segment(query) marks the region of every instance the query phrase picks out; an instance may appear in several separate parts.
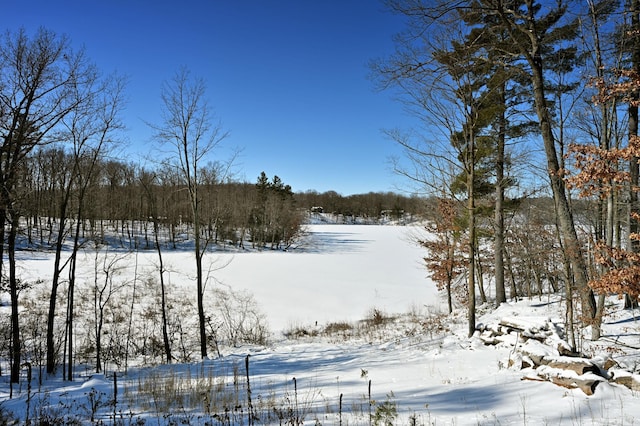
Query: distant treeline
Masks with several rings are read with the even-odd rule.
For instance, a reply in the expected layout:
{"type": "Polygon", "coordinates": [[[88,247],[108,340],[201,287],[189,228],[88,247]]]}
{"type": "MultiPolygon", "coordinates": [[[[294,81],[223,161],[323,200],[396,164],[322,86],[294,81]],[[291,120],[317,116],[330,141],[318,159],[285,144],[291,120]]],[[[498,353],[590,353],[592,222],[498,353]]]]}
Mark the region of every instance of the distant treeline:
{"type": "Polygon", "coordinates": [[[401,217],[405,215],[422,216],[426,210],[427,202],[425,198],[417,196],[409,196],[392,192],[373,192],[344,196],[334,191],[319,193],[315,191],[308,191],[301,193],[295,193],[295,199],[298,206],[307,210],[320,209],[324,212],[338,215],[374,219],[384,217],[401,217]]]}
{"type": "MultiPolygon", "coordinates": [[[[140,245],[135,239],[143,236],[145,241],[150,242],[154,224],[163,231],[164,242],[174,246],[183,238],[181,234],[192,225],[189,198],[182,176],[170,167],[147,168],[123,161],[99,159],[91,165],[91,171],[83,169],[72,155],[59,148],[45,147],[35,151],[30,157],[22,174],[20,207],[27,224],[27,235],[31,243],[52,245],[63,222],[69,233],[73,228],[68,224],[79,221],[82,238],[104,240],[107,225],[110,231],[117,230],[124,245],[140,245]]],[[[426,200],[415,196],[407,196],[391,192],[343,196],[334,191],[296,193],[276,175],[269,179],[264,171],[254,182],[220,181],[218,168],[212,163],[201,170],[198,190],[200,231],[210,244],[229,243],[241,246],[247,242],[259,247],[279,248],[288,246],[297,236],[306,214],[313,209],[344,216],[362,217],[374,221],[382,217],[420,216],[425,212],[426,200]]]]}

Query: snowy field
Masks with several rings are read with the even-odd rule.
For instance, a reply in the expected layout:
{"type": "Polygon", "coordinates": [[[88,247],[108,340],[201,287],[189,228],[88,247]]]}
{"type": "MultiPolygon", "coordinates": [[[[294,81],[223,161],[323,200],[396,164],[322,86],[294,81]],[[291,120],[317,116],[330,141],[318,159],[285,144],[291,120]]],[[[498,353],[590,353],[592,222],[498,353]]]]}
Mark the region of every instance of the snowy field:
{"type": "MultiPolygon", "coordinates": [[[[509,366],[509,360],[517,359],[522,347],[514,347],[508,338],[495,345],[484,345],[478,336],[466,338],[465,310],[443,320],[442,301],[421,264],[422,249],[412,242],[416,230],[400,226],[338,225],[309,225],[306,241],[287,252],[251,250],[212,254],[206,258],[216,282],[208,284],[251,292],[266,316],[273,334],[269,346],[222,348],[222,358],[191,363],[129,370],[126,375],[119,371],[117,401],[114,406],[112,372],[105,376],[84,373],[71,384],[52,378],[37,392],[28,393],[24,385],[9,400],[7,376],[1,376],[0,407],[25,419],[25,404],[39,405],[43,414],[47,409],[84,416],[84,424],[113,423],[114,416],[118,424],[299,424],[348,425],[388,424],[409,425],[630,425],[640,423],[639,393],[605,381],[599,384],[593,395],[531,378],[531,371],[509,366]],[[291,329],[320,330],[331,322],[357,323],[371,314],[374,309],[396,319],[351,338],[322,334],[287,340],[282,333],[291,329]],[[167,394],[171,389],[201,387],[208,382],[216,393],[199,394],[172,406],[167,394]],[[245,364],[249,360],[250,370],[251,404],[247,401],[245,364]],[[223,401],[224,390],[240,389],[235,401],[223,401]],[[221,400],[216,404],[193,402],[213,395],[221,400]],[[207,411],[213,407],[227,407],[225,413],[207,411]],[[142,394],[143,385],[157,390],[142,394]],[[262,420],[248,421],[251,413],[262,420]]],[[[604,332],[608,340],[584,347],[601,360],[609,353],[630,371],[640,364],[639,324],[613,300],[604,332]]],[[[480,307],[479,324],[494,324],[505,318],[534,323],[563,324],[561,304],[556,298],[506,303],[497,312],[480,307]]],[[[171,284],[186,290],[193,285],[192,258],[189,253],[165,253],[171,284]]],[[[46,277],[52,260],[47,254],[24,254],[21,263],[25,275],[46,277]]],[[[138,269],[150,268],[154,261],[153,252],[138,255],[138,269]]]]}
{"type": "Polygon", "coordinates": [[[292,326],[339,321],[350,321],[362,319],[374,308],[389,313],[406,312],[413,308],[421,308],[425,306],[440,306],[439,298],[434,285],[428,280],[422,259],[424,253],[418,245],[412,242],[418,230],[408,227],[357,225],[309,225],[309,236],[299,246],[287,252],[269,251],[214,255],[218,264],[227,266],[213,273],[214,277],[222,283],[236,289],[246,289],[254,295],[268,318],[269,323],[274,331],[280,331],[292,326]]]}

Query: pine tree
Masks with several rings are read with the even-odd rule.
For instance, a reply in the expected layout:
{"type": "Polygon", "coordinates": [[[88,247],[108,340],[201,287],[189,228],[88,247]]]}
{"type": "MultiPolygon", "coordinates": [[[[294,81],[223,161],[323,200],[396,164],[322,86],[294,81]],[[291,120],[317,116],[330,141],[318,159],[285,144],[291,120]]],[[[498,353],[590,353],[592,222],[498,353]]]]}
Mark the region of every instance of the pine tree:
{"type": "Polygon", "coordinates": [[[578,21],[568,16],[569,1],[560,0],[551,5],[531,0],[518,0],[507,2],[499,0],[479,0],[473,2],[473,8],[482,16],[494,17],[498,19],[500,31],[508,35],[507,42],[512,43],[521,61],[521,68],[525,71],[532,90],[533,100],[547,161],[546,167],[555,204],[559,227],[568,268],[571,272],[569,279],[574,281],[581,294],[584,317],[589,318],[593,325],[593,339],[599,338],[599,326],[595,299],[587,284],[588,278],[586,263],[578,236],[565,184],[562,178],[562,157],[558,152],[554,133],[553,106],[548,100],[549,86],[547,79],[548,72],[556,67],[565,67],[568,71],[574,66],[577,52],[573,42],[577,35],[578,21]]]}

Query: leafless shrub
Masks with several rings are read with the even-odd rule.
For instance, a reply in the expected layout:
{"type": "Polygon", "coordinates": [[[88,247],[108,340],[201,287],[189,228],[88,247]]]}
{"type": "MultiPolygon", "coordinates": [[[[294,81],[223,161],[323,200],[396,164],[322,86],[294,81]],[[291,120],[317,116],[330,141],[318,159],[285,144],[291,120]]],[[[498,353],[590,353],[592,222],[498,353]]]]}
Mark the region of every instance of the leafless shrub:
{"type": "Polygon", "coordinates": [[[217,325],[217,337],[225,344],[232,346],[237,346],[241,344],[255,344],[262,345],[266,344],[270,335],[265,315],[260,310],[252,294],[245,291],[234,291],[230,289],[216,289],[214,293],[215,302],[214,304],[216,316],[215,321],[217,325]]]}
{"type": "Polygon", "coordinates": [[[338,334],[343,335],[349,334],[354,329],[353,325],[344,321],[339,322],[333,322],[326,325],[323,331],[325,335],[334,335],[338,334]]]}
{"type": "Polygon", "coordinates": [[[310,327],[305,327],[301,325],[294,325],[296,326],[291,326],[283,333],[286,338],[291,339],[299,339],[307,337],[316,337],[319,335],[318,330],[310,327]]]}
{"type": "Polygon", "coordinates": [[[386,315],[383,311],[377,308],[372,308],[369,312],[367,316],[363,321],[363,323],[369,326],[376,327],[380,327],[393,320],[394,318],[386,315]]]}

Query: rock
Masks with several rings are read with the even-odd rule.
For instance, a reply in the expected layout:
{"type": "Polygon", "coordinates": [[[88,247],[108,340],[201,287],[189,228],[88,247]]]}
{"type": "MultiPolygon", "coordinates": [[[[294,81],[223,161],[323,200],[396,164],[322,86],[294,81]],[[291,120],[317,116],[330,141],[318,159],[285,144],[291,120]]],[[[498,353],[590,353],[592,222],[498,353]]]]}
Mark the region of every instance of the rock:
{"type": "Polygon", "coordinates": [[[617,370],[613,369],[615,370],[610,371],[613,377],[611,381],[614,383],[625,386],[626,387],[633,391],[640,391],[640,376],[631,373],[624,370],[617,370]]]}

